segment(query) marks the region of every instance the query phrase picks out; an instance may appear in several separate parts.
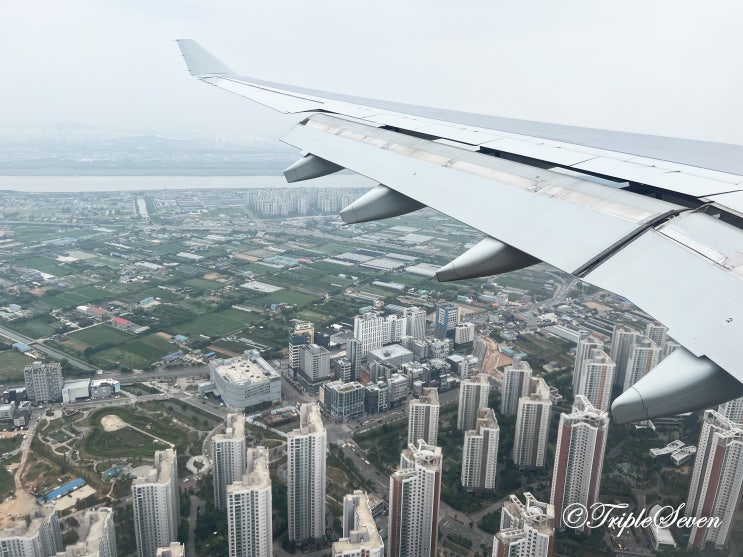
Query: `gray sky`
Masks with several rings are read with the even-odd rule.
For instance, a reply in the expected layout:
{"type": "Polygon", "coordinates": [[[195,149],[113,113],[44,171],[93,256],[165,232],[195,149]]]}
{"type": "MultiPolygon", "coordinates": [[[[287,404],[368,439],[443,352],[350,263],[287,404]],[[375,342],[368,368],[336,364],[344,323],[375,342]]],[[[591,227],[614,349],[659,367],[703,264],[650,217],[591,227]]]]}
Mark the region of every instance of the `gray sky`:
{"type": "Polygon", "coordinates": [[[739,25],[743,18],[743,3],[732,1],[709,4],[684,0],[628,0],[609,2],[590,0],[439,1],[273,0],[262,2],[251,0],[30,0],[5,3],[0,21],[0,51],[4,75],[0,87],[0,127],[74,122],[98,127],[168,130],[206,135],[280,137],[298,118],[279,115],[241,98],[200,83],[188,76],[174,39],[194,38],[239,73],[276,81],[362,96],[513,117],[743,144],[743,117],[739,99],[743,93],[743,70],[739,25]]]}

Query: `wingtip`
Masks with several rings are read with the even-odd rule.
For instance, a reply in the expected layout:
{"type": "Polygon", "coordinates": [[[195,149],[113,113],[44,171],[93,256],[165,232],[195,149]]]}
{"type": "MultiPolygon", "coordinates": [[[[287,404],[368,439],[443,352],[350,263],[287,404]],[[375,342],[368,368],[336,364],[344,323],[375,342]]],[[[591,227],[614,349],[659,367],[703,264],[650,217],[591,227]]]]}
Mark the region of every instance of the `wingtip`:
{"type": "Polygon", "coordinates": [[[183,56],[190,74],[195,76],[208,75],[233,74],[232,70],[195,41],[191,39],[177,39],[176,41],[183,56]]]}

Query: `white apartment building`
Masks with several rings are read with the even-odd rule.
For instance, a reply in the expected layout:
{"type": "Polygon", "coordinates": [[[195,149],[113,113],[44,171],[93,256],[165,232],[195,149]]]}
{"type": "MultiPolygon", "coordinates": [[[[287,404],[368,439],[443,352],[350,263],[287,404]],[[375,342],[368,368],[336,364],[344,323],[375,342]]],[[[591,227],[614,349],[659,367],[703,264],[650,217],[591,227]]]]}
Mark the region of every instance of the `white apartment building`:
{"type": "Polygon", "coordinates": [[[475,428],[478,415],[479,408],[487,407],[490,387],[486,374],[476,374],[460,383],[457,429],[467,431],[475,428]]]}
{"type": "Polygon", "coordinates": [[[295,324],[295,329],[289,334],[289,365],[290,369],[295,370],[299,369],[300,363],[300,351],[303,345],[314,343],[314,325],[310,322],[301,322],[295,324]]]}
{"type": "Polygon", "coordinates": [[[606,353],[601,350],[591,350],[582,361],[581,368],[578,373],[578,382],[575,394],[585,396],[594,407],[602,411],[608,411],[610,407],[614,375],[616,366],[606,353]]]}
{"type": "Polygon", "coordinates": [[[743,396],[721,404],[720,404],[717,411],[719,413],[734,423],[739,424],[743,423],[743,396]]]}
{"type": "Polygon", "coordinates": [[[79,538],[75,544],[66,546],[64,557],[117,557],[116,539],[114,526],[113,509],[106,507],[101,508],[84,510],[74,515],[79,524],[77,531],[79,538]]]}
{"type": "Polygon", "coordinates": [[[339,541],[333,543],[332,557],[384,557],[384,543],[376,527],[367,495],[359,489],[344,496],[343,505],[343,534],[339,541]]]}
{"type": "Polygon", "coordinates": [[[470,322],[466,322],[464,323],[460,323],[456,326],[454,334],[454,343],[457,345],[472,343],[475,338],[475,324],[470,322]]]}
{"type": "Polygon", "coordinates": [[[64,385],[61,368],[61,364],[57,362],[47,363],[37,361],[24,367],[24,375],[25,383],[28,399],[33,402],[62,401],[62,391],[64,385]]]}
{"type": "Polygon", "coordinates": [[[468,491],[486,491],[495,489],[499,439],[500,430],[493,410],[489,408],[479,408],[476,429],[467,431],[464,436],[463,455],[461,474],[461,484],[468,491]]]}
{"type": "Polygon", "coordinates": [[[410,401],[409,406],[408,435],[408,445],[415,444],[422,439],[429,445],[436,446],[437,442],[438,432],[439,415],[440,407],[437,388],[424,388],[421,397],[410,401]]]}
{"type": "Polygon", "coordinates": [[[614,386],[624,387],[626,371],[631,349],[641,335],[636,330],[624,325],[614,325],[611,341],[611,349],[609,353],[610,358],[616,365],[614,381],[614,386]]]}
{"type": "Polygon", "coordinates": [[[354,338],[361,342],[359,353],[359,357],[364,358],[369,350],[379,348],[384,345],[384,319],[375,313],[369,312],[354,318],[354,338]]]}
{"type": "Polygon", "coordinates": [[[245,474],[227,487],[227,501],[229,552],[230,557],[261,557],[273,555],[272,533],[272,502],[271,483],[268,462],[268,450],[263,446],[247,449],[247,464],[245,474]]]}
{"type": "Polygon", "coordinates": [[[288,538],[298,544],[320,540],[325,534],[326,453],[327,447],[326,433],[317,403],[305,403],[300,406],[300,427],[289,432],[287,440],[287,487],[288,509],[288,538]]]}
{"type": "Polygon", "coordinates": [[[316,344],[309,344],[301,347],[300,354],[300,369],[310,380],[315,381],[330,376],[330,353],[327,349],[316,344]]]}
{"type": "Polygon", "coordinates": [[[650,338],[640,337],[631,348],[626,368],[624,384],[624,391],[628,389],[638,381],[660,362],[660,349],[650,338]]]}
{"type": "Polygon", "coordinates": [[[529,492],[524,493],[525,503],[521,502],[516,495],[510,495],[509,500],[502,505],[500,529],[494,538],[492,557],[551,557],[554,543],[554,525],[555,511],[553,505],[539,501],[529,492]]]}
{"type": "Polygon", "coordinates": [[[516,415],[518,407],[518,402],[520,398],[528,395],[532,373],[530,365],[525,361],[515,357],[511,365],[505,367],[503,374],[503,379],[501,393],[501,414],[508,416],[516,415]]]}
{"type": "Polygon", "coordinates": [[[531,378],[528,396],[519,398],[516,422],[513,451],[513,462],[521,468],[532,468],[545,466],[551,411],[551,401],[549,387],[543,378],[531,378]]]}
{"type": "Polygon", "coordinates": [[[403,310],[403,315],[406,320],[406,335],[411,337],[417,340],[421,340],[425,339],[426,333],[426,321],[427,315],[424,309],[417,307],[410,307],[403,310]]]}
{"type": "Polygon", "coordinates": [[[435,557],[437,553],[437,537],[441,482],[441,448],[419,443],[402,451],[400,466],[390,477],[388,544],[387,557],[435,557]]]}
{"type": "Polygon", "coordinates": [[[155,452],[154,465],[144,474],[134,479],[131,486],[136,544],[138,557],[155,557],[158,548],[167,546],[177,540],[180,519],[179,512],[180,507],[177,468],[177,456],[174,448],[155,452]]]}
{"type": "Polygon", "coordinates": [[[590,358],[593,354],[604,350],[604,344],[598,337],[588,334],[582,334],[577,343],[576,348],[576,354],[574,366],[572,383],[574,395],[578,394],[578,388],[580,380],[580,375],[584,361],[590,358]]]}
{"type": "Polygon", "coordinates": [[[213,463],[214,495],[214,507],[221,510],[227,509],[227,486],[240,479],[245,472],[246,464],[245,422],[242,414],[231,413],[225,417],[226,427],[225,433],[212,436],[211,451],[213,463]]]}
{"type": "Polygon", "coordinates": [[[61,533],[57,514],[54,505],[48,504],[41,509],[30,512],[31,519],[28,523],[25,519],[15,522],[7,528],[0,530],[0,554],[4,557],[52,557],[63,550],[61,533]]]}

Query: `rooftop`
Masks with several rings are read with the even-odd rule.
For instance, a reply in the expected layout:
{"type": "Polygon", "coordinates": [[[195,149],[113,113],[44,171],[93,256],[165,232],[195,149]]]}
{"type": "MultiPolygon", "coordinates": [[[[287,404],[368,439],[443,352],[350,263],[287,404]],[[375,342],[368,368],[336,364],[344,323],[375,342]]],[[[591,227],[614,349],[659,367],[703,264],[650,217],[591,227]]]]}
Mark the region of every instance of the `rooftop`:
{"type": "Polygon", "coordinates": [[[376,527],[367,495],[362,492],[357,490],[352,494],[347,494],[344,498],[344,508],[347,502],[352,501],[354,509],[356,529],[349,531],[349,538],[342,538],[333,544],[334,553],[340,553],[356,549],[369,548],[383,548],[383,541],[376,527]]]}
{"type": "Polygon", "coordinates": [[[266,447],[259,446],[247,450],[247,473],[243,475],[241,479],[227,486],[227,493],[244,490],[248,488],[271,488],[271,483],[268,462],[268,452],[266,447]]]}
{"type": "Polygon", "coordinates": [[[301,435],[316,434],[324,434],[325,430],[317,403],[303,403],[300,408],[300,427],[291,431],[288,435],[289,437],[301,435]]]}
{"type": "Polygon", "coordinates": [[[226,360],[214,360],[210,364],[214,369],[225,381],[236,384],[248,384],[264,382],[280,377],[278,373],[262,358],[251,353],[246,355],[226,360]]]}
{"type": "Polygon", "coordinates": [[[65,555],[67,557],[84,557],[90,555],[95,555],[98,551],[100,543],[105,531],[104,528],[107,520],[113,521],[113,512],[111,508],[104,507],[94,510],[88,509],[75,514],[74,516],[80,525],[78,529],[79,542],[72,545],[67,545],[65,555]]]}
{"type": "Polygon", "coordinates": [[[42,508],[31,513],[31,521],[28,523],[24,520],[16,522],[11,526],[0,531],[0,539],[13,538],[32,538],[37,534],[41,526],[52,514],[56,512],[54,505],[48,504],[42,508]]]}
{"type": "Polygon", "coordinates": [[[167,450],[156,451],[154,457],[154,466],[148,467],[141,467],[136,470],[141,473],[133,481],[132,485],[141,485],[155,483],[164,484],[171,480],[173,467],[176,462],[176,451],[173,449],[165,449],[167,450]]]}
{"type": "Polygon", "coordinates": [[[245,435],[245,423],[243,414],[232,413],[227,415],[225,419],[226,427],[225,433],[215,435],[213,438],[214,442],[225,440],[237,440],[244,439],[245,435]]]}

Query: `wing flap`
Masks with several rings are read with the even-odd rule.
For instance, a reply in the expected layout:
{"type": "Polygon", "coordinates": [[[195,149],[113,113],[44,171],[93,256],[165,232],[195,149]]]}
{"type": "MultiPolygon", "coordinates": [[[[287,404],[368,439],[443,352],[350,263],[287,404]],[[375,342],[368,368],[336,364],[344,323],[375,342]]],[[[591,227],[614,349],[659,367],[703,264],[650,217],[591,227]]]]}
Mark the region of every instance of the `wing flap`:
{"type": "Polygon", "coordinates": [[[681,209],[676,205],[606,187],[587,181],[514,162],[325,115],[315,115],[292,129],[284,139],[287,143],[368,177],[424,204],[460,220],[503,242],[568,272],[576,271],[663,216],[681,209]],[[494,218],[493,207],[508,208],[498,212],[498,219],[494,218]]]}
{"type": "Polygon", "coordinates": [[[622,295],[669,327],[669,334],[696,356],[706,356],[743,382],[743,367],[738,346],[743,336],[743,252],[743,231],[702,213],[689,213],[675,218],[655,229],[649,230],[583,277],[587,282],[622,295]]]}

